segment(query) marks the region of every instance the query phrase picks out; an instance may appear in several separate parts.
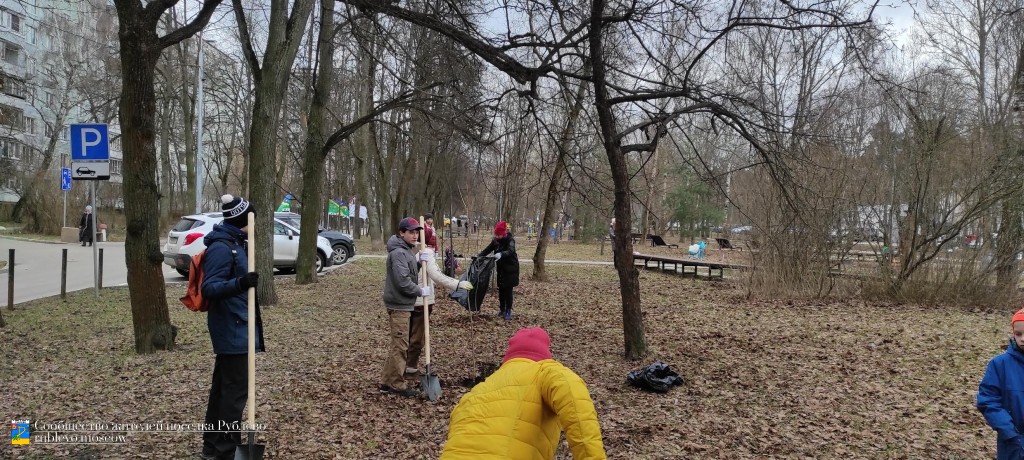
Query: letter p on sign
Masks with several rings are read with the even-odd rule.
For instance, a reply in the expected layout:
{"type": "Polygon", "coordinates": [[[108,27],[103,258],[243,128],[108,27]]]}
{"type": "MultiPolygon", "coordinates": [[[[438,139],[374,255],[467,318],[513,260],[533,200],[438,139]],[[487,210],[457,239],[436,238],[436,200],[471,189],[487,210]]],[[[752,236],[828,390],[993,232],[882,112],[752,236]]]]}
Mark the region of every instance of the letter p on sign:
{"type": "Polygon", "coordinates": [[[99,130],[91,127],[86,127],[81,130],[81,143],[84,149],[88,151],[90,147],[94,146],[99,145],[103,137],[99,130]],[[90,136],[92,137],[92,140],[89,140],[90,136]]]}
{"type": "Polygon", "coordinates": [[[100,161],[109,161],[108,128],[106,124],[70,124],[71,144],[71,160],[100,161]]]}

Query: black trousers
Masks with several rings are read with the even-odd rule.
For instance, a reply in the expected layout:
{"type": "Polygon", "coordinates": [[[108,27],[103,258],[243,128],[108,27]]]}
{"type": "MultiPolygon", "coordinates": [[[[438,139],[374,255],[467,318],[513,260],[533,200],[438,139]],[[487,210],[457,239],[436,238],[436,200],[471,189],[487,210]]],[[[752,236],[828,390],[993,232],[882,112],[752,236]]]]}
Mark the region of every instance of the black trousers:
{"type": "Polygon", "coordinates": [[[214,370],[205,422],[212,430],[203,433],[203,453],[226,458],[233,458],[235,447],[242,442],[240,431],[222,432],[240,427],[243,412],[247,401],[248,380],[248,354],[239,355],[216,355],[214,370]]]}
{"type": "Polygon", "coordinates": [[[513,287],[499,286],[499,304],[501,312],[509,311],[512,310],[513,302],[513,287]]]}

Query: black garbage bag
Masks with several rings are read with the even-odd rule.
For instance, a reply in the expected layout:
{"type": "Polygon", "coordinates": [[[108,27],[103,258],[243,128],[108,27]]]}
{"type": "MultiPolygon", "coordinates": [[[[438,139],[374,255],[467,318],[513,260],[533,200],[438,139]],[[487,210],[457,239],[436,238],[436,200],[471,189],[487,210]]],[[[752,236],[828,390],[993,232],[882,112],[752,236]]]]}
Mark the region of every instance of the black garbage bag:
{"type": "Polygon", "coordinates": [[[449,298],[455,300],[467,310],[475,312],[479,311],[487,292],[495,263],[495,259],[488,257],[476,257],[470,265],[467,273],[460,277],[460,281],[469,281],[474,287],[473,291],[468,291],[458,288],[449,294],[449,298]]]}
{"type": "Polygon", "coordinates": [[[650,365],[640,369],[629,372],[627,376],[627,382],[631,385],[649,391],[660,393],[667,393],[672,386],[683,384],[682,378],[667,365],[659,361],[656,361],[650,365]]]}

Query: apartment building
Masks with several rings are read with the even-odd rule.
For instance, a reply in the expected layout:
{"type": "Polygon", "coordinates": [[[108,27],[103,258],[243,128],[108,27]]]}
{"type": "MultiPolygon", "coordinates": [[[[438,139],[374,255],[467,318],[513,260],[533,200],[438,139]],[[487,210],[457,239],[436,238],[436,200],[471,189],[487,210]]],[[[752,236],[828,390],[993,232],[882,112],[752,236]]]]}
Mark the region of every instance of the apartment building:
{"type": "MultiPolygon", "coordinates": [[[[81,81],[94,78],[97,67],[88,64],[97,55],[97,51],[116,47],[116,43],[100,43],[102,35],[97,33],[97,27],[109,27],[114,21],[115,14],[112,7],[102,0],[77,2],[53,0],[0,1],[0,204],[17,202],[28,180],[43,166],[48,153],[51,158],[44,185],[59,190],[61,166],[70,166],[69,124],[98,122],[97,115],[81,93],[81,81]]],[[[115,206],[120,200],[122,157],[116,120],[109,120],[111,131],[111,177],[109,183],[101,184],[101,196],[115,206]]]]}

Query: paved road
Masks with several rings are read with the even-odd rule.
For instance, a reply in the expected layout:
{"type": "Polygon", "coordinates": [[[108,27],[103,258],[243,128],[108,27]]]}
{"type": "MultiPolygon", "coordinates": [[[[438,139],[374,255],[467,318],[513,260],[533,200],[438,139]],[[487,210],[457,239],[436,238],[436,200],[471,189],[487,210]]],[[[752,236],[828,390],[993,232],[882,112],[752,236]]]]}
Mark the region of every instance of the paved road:
{"type": "MultiPolygon", "coordinates": [[[[60,294],[61,259],[62,249],[68,249],[68,268],[67,291],[71,292],[86,289],[93,289],[94,283],[92,247],[83,247],[78,244],[46,243],[0,238],[0,258],[7,260],[10,248],[15,249],[15,279],[14,300],[15,304],[60,294]]],[[[127,285],[124,242],[97,243],[97,247],[104,249],[103,287],[109,287],[127,285]]],[[[183,283],[187,280],[170,267],[162,263],[164,277],[167,283],[183,283]]],[[[7,272],[0,275],[0,306],[6,306],[8,295],[7,272]]],[[[322,273],[327,273],[338,267],[329,267],[322,273]]],[[[8,271],[11,267],[6,267],[2,272],[8,271]]]]}
{"type": "MultiPolygon", "coordinates": [[[[94,284],[93,259],[92,247],[83,247],[78,244],[44,243],[0,238],[0,257],[7,260],[9,248],[15,249],[15,281],[14,298],[15,304],[60,294],[61,263],[62,249],[68,249],[67,288],[69,292],[92,288],[94,284]]],[[[127,274],[125,259],[124,243],[107,242],[97,243],[97,247],[103,249],[104,268],[102,285],[106,287],[126,284],[127,274]]],[[[8,293],[7,273],[0,277],[0,303],[6,304],[8,293]]],[[[164,277],[169,281],[185,281],[172,269],[164,264],[164,277]]]]}

